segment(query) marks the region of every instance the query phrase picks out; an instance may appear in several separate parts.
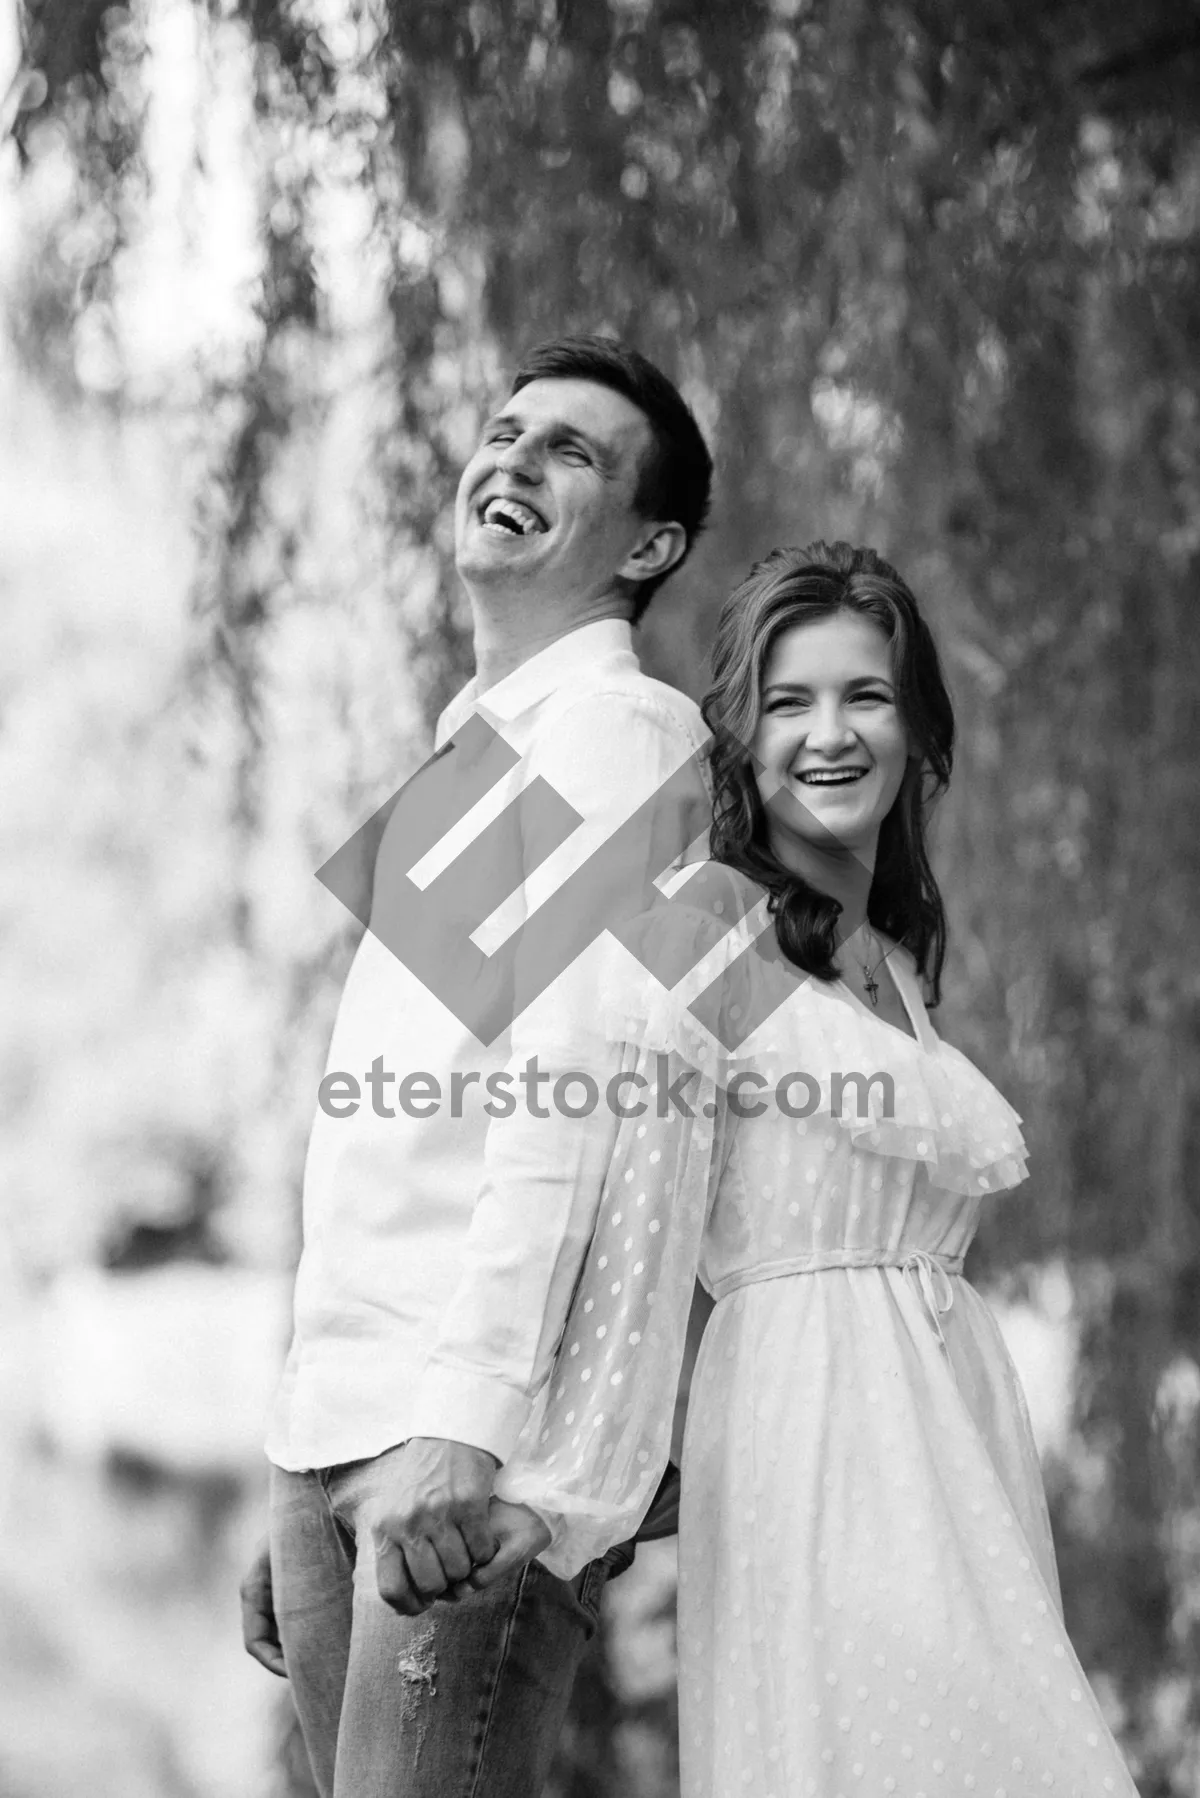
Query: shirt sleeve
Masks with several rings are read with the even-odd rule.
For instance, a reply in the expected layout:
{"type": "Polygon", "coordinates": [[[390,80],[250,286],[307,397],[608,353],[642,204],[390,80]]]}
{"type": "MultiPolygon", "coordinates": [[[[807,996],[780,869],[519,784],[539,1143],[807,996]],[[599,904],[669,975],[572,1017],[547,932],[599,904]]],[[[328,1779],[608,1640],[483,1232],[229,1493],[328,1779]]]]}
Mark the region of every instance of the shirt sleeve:
{"type": "Polygon", "coordinates": [[[707,796],[698,773],[701,738],[664,705],[623,694],[589,694],[558,715],[529,749],[526,793],[535,794],[539,776],[578,813],[579,825],[564,841],[553,813],[533,803],[527,810],[522,844],[529,915],[516,962],[518,1008],[504,1080],[515,1103],[507,1116],[494,1114],[485,1143],[484,1177],[457,1286],[439,1321],[413,1408],[412,1432],[469,1443],[507,1461],[545,1383],[594,1230],[622,1119],[614,1108],[612,1080],[629,1071],[621,1046],[602,1025],[613,956],[623,953],[604,928],[616,909],[629,917],[643,905],[656,876],[693,844],[707,822],[707,796]],[[591,920],[578,953],[580,906],[591,920]]]}

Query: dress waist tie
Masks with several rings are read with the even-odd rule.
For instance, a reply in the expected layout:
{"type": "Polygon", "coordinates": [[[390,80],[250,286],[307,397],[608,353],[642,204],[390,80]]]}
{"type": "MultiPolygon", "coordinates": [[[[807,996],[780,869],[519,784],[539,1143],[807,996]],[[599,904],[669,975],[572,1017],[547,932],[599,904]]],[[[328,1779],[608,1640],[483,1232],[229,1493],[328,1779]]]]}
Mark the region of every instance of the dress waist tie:
{"type": "Polygon", "coordinates": [[[953,1307],[954,1297],[952,1278],[962,1276],[963,1255],[953,1256],[924,1250],[882,1251],[845,1249],[816,1252],[735,1272],[714,1283],[712,1293],[718,1301],[733,1292],[749,1285],[775,1279],[847,1268],[895,1267],[914,1277],[919,1294],[942,1349],[948,1352],[940,1318],[953,1307]]]}
{"type": "Polygon", "coordinates": [[[904,1272],[915,1275],[920,1292],[941,1347],[948,1357],[949,1353],[941,1323],[941,1316],[953,1307],[954,1291],[950,1276],[962,1273],[962,1257],[945,1257],[918,1250],[910,1252],[901,1265],[904,1272]]]}

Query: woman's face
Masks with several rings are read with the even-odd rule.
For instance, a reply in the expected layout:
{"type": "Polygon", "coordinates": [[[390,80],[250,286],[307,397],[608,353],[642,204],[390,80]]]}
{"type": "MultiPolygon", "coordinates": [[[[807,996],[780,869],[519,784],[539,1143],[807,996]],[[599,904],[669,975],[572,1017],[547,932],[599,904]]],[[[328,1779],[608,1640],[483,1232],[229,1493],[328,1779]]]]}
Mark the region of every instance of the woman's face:
{"type": "Polygon", "coordinates": [[[786,863],[789,848],[846,849],[873,862],[879,829],[898,795],[909,754],[909,742],[896,705],[890,641],[877,624],[858,613],[843,611],[787,629],[774,641],[762,673],[761,714],[752,749],[762,766],[757,787],[770,816],[773,845],[786,863]]]}

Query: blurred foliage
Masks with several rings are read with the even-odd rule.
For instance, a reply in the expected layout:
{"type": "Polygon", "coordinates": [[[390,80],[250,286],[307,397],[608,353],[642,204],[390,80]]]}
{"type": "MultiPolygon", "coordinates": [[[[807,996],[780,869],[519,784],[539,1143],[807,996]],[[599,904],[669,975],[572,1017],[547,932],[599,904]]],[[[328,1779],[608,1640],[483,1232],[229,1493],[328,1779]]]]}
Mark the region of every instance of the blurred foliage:
{"type": "MultiPolygon", "coordinates": [[[[166,418],[197,524],[187,643],[165,692],[221,805],[206,922],[258,1007],[248,1032],[275,1068],[190,1122],[176,1162],[209,1165],[197,1132],[217,1142],[232,1230],[249,1171],[270,1162],[282,1194],[302,1152],[302,1104],[282,1097],[330,1004],[346,945],[301,878],[420,756],[426,723],[469,664],[450,556],[453,479],[482,410],[524,346],[572,327],[626,334],[676,375],[718,444],[718,512],[701,554],[653,608],[647,662],[697,692],[714,608],[746,563],[778,542],[843,535],[883,547],[925,598],[944,644],[963,724],[960,768],[938,839],[955,932],[945,1029],[993,1074],[1025,1115],[1036,1160],[1031,1189],[987,1220],[975,1269],[1018,1290],[1028,1269],[1061,1257],[1071,1274],[1081,1365],[1072,1448],[1050,1472],[1069,1617],[1083,1662],[1103,1681],[1145,1798],[1180,1798],[1200,1785],[1200,1381],[1200,1002],[1194,904],[1200,857],[1191,804],[1200,782],[1200,639],[1193,622],[1200,549],[1200,21],[1190,0],[972,0],[393,0],[29,1],[24,69],[11,96],[25,247],[4,283],[10,332],[26,364],[63,405],[166,418]],[[223,312],[195,284],[216,258],[233,271],[223,312]],[[170,291],[150,279],[170,230],[181,279],[170,291]]],[[[574,1727],[580,1741],[609,1713],[591,1681],[574,1727]]],[[[588,1793],[619,1789],[590,1748],[588,1793]]]]}

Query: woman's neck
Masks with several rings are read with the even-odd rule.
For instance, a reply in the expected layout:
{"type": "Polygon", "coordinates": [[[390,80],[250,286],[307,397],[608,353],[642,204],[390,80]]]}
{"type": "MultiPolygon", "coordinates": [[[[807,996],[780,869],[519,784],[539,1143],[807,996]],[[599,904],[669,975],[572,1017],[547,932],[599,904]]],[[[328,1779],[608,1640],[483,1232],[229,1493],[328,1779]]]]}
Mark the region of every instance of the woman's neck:
{"type": "Polygon", "coordinates": [[[861,930],[866,921],[878,839],[870,845],[869,851],[852,851],[839,844],[827,848],[797,839],[789,834],[787,840],[777,840],[773,834],[770,844],[771,855],[789,872],[802,878],[812,887],[837,902],[841,908],[836,928],[836,937],[839,945],[861,930]]]}

